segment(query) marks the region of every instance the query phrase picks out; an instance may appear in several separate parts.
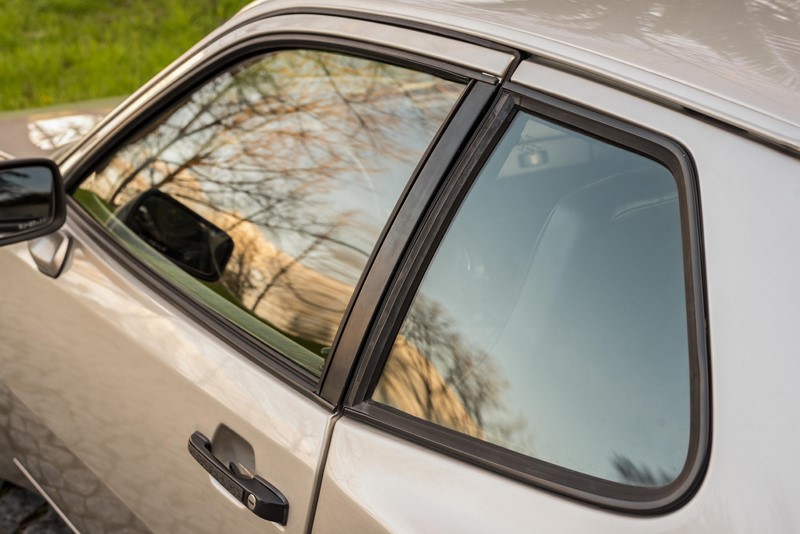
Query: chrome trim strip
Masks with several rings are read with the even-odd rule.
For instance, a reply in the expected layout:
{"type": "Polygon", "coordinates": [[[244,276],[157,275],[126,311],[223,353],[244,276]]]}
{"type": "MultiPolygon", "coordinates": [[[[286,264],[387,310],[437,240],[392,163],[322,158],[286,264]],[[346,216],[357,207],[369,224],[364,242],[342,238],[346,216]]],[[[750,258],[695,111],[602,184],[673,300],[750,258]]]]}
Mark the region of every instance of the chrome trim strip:
{"type": "Polygon", "coordinates": [[[66,516],[28,471],[15,456],[12,461],[40,494],[56,512],[71,530],[76,534],[80,534],[79,530],[74,525],[66,516]]]}
{"type": "Polygon", "coordinates": [[[229,38],[240,39],[244,37],[280,32],[284,33],[308,33],[338,37],[343,37],[413,53],[465,67],[500,78],[506,73],[514,58],[512,54],[491,49],[454,39],[390,25],[357,19],[317,14],[288,14],[254,21],[224,37],[220,41],[229,38]]]}

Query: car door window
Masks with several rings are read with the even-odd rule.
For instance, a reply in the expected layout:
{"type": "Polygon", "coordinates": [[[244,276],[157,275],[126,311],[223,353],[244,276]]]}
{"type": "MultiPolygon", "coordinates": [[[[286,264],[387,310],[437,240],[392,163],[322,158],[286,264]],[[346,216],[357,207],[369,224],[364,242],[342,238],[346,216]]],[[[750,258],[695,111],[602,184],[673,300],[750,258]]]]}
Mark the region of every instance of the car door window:
{"type": "Polygon", "coordinates": [[[638,487],[661,487],[676,481],[688,459],[691,420],[689,335],[679,194],[675,178],[665,166],[643,155],[522,111],[514,118],[471,187],[430,264],[396,338],[372,399],[415,417],[534,458],[596,478],[638,487]]]}
{"type": "Polygon", "coordinates": [[[74,194],[75,199],[137,256],[178,286],[318,377],[356,283],[390,213],[429,144],[462,93],[466,85],[412,69],[344,54],[315,50],[283,50],[251,59],[209,81],[98,165],[74,194]]]}

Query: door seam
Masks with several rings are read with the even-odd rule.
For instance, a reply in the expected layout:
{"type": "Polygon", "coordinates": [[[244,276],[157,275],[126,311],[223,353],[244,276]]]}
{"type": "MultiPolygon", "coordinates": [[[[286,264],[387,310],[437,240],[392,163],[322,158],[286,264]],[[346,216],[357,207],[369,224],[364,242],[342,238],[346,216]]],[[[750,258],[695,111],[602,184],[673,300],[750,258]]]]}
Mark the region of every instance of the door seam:
{"type": "Polygon", "coordinates": [[[335,423],[341,418],[342,414],[340,411],[336,411],[328,418],[324,435],[321,453],[316,468],[312,494],[307,517],[306,524],[305,534],[311,534],[313,526],[324,477],[325,469],[332,439],[335,423]]]}

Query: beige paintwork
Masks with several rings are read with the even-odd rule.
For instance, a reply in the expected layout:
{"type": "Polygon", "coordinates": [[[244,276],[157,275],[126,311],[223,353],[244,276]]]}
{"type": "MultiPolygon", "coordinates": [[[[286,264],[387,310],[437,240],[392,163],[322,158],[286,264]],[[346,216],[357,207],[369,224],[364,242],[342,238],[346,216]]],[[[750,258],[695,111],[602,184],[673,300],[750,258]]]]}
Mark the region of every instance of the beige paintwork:
{"type": "Polygon", "coordinates": [[[422,0],[259,0],[242,12],[242,18],[262,16],[281,9],[326,8],[364,12],[400,18],[466,33],[509,45],[658,99],[702,113],[800,151],[800,106],[795,105],[800,87],[800,12],[796,2],[719,1],[631,2],[624,0],[506,0],[444,0],[433,2],[422,0]]]}
{"type": "MultiPolygon", "coordinates": [[[[15,282],[4,289],[0,321],[4,332],[14,332],[0,350],[0,377],[17,399],[35,414],[148,528],[160,532],[222,532],[232,524],[241,532],[264,532],[278,527],[232,505],[186,451],[187,438],[197,429],[210,437],[222,422],[248,440],[256,452],[256,471],[281,489],[292,504],[287,532],[303,532],[314,486],[314,477],[330,413],[288,387],[189,320],[109,260],[85,245],[89,239],[71,226],[63,231],[73,236],[77,243],[70,266],[57,280],[39,274],[24,244],[7,248],[0,257],[0,272],[15,282]],[[42,336],[42,325],[47,325],[47,334],[42,336]]],[[[43,487],[52,483],[44,472],[43,487]]]]}
{"type": "Polygon", "coordinates": [[[798,159],[655,104],[577,76],[529,63],[518,70],[517,82],[636,123],[673,138],[689,148],[697,169],[703,213],[713,397],[712,446],[709,467],[699,491],[689,503],[671,514],[653,517],[625,516],[582,504],[454,460],[345,418],[335,426],[314,526],[315,533],[335,532],[365,524],[364,531],[421,532],[470,532],[477,531],[557,533],[797,532],[800,519],[793,497],[800,494],[800,469],[795,452],[800,449],[800,432],[794,422],[800,399],[796,370],[800,344],[800,330],[796,325],[800,312],[800,184],[798,159]]]}
{"type": "MultiPolygon", "coordinates": [[[[800,306],[800,185],[797,159],[680,111],[687,108],[794,151],[800,150],[800,44],[797,7],[776,2],[632,3],[620,1],[411,1],[321,0],[314,2],[275,0],[252,4],[225,28],[286,8],[327,7],[401,17],[514,45],[537,56],[517,70],[514,81],[659,132],[686,145],[696,163],[702,204],[713,393],[713,446],[707,475],[694,499],[674,513],[655,517],[626,516],[590,507],[450,458],[345,417],[334,425],[313,527],[316,532],[777,532],[800,531],[800,516],[794,501],[800,492],[797,371],[800,306]],[[565,66],[577,76],[544,64],[565,66]]],[[[47,427],[35,439],[62,441],[94,475],[109,485],[111,497],[98,510],[124,503],[148,528],[163,532],[249,532],[278,530],[228,501],[186,452],[186,439],[196,429],[210,436],[221,422],[243,435],[255,448],[257,471],[287,495],[291,504],[288,532],[302,532],[313,509],[316,473],[324,461],[333,416],[209,334],[102,254],[73,223],[64,229],[78,244],[65,273],[56,281],[39,274],[24,243],[0,251],[0,269],[6,282],[0,297],[0,326],[6,334],[0,352],[0,380],[13,392],[6,405],[20,404],[47,427]]],[[[511,56],[445,39],[396,29],[375,35],[384,26],[332,17],[293,14],[246,25],[224,36],[221,29],[202,42],[166,74],[145,86],[93,131],[95,137],[68,156],[63,167],[67,172],[129,116],[214,52],[245,37],[289,29],[329,35],[342,30],[356,35],[371,24],[371,41],[463,64],[486,65],[485,72],[502,78],[511,56]]],[[[41,484],[47,490],[63,483],[40,468],[41,484]]],[[[22,442],[6,439],[10,447],[23,448],[22,442]]]]}

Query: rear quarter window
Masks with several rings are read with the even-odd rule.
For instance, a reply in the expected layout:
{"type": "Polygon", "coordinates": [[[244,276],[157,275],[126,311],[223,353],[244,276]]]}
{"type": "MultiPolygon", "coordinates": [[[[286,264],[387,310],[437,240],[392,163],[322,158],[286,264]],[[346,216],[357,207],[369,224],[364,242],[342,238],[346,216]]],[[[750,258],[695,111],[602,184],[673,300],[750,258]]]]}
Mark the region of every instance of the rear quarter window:
{"type": "Polygon", "coordinates": [[[675,483],[684,471],[693,446],[693,426],[697,421],[693,403],[693,318],[689,313],[693,282],[687,279],[686,242],[679,183],[669,168],[651,157],[525,111],[517,112],[474,180],[424,274],[371,397],[374,402],[456,432],[591,480],[606,481],[611,487],[662,488],[675,483]]]}

